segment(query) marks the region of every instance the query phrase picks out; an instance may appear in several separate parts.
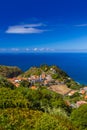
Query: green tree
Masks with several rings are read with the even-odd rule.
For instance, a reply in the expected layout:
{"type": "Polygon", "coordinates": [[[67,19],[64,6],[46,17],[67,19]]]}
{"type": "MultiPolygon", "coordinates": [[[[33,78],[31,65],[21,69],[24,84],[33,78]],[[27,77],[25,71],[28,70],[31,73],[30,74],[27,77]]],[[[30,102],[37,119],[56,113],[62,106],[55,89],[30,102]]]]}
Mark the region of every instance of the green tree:
{"type": "Polygon", "coordinates": [[[52,78],[54,79],[58,79],[60,77],[59,74],[55,73],[56,74],[52,74],[52,78]]]}
{"type": "Polygon", "coordinates": [[[71,114],[71,119],[74,125],[81,130],[87,130],[87,104],[80,106],[78,109],[74,110],[71,114]]]}
{"type": "Polygon", "coordinates": [[[15,86],[9,81],[5,78],[1,76],[0,77],[0,87],[11,88],[11,89],[15,89],[15,86]]]}
{"type": "Polygon", "coordinates": [[[26,80],[22,80],[20,83],[20,87],[30,87],[31,85],[31,83],[26,80]]]}
{"type": "Polygon", "coordinates": [[[53,116],[46,113],[44,114],[42,114],[41,118],[38,119],[35,126],[35,130],[76,130],[75,126],[74,128],[73,126],[69,119],[68,119],[63,116],[62,117],[60,116],[53,116]]]}

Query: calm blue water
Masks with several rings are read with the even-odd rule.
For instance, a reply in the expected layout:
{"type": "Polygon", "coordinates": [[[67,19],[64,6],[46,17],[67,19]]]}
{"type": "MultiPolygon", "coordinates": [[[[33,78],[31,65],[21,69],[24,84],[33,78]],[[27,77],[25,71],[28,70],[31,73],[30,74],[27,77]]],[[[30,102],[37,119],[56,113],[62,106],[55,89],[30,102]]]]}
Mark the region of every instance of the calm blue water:
{"type": "Polygon", "coordinates": [[[36,54],[32,53],[33,54],[0,54],[0,64],[3,65],[17,66],[21,68],[24,72],[26,70],[32,66],[40,66],[41,64],[56,65],[60,67],[62,69],[71,77],[76,81],[81,83],[83,84],[87,84],[87,53],[52,53],[38,54],[40,53],[36,54]]]}

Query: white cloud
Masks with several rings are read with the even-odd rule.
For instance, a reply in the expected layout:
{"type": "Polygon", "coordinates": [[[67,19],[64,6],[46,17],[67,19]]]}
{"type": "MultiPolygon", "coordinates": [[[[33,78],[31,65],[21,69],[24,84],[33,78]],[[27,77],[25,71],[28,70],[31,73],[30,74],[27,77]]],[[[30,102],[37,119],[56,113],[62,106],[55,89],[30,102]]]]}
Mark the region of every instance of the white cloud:
{"type": "Polygon", "coordinates": [[[12,48],[9,50],[16,52],[16,51],[20,51],[20,49],[18,48],[12,48]]]}
{"type": "Polygon", "coordinates": [[[7,30],[6,29],[5,33],[18,34],[31,34],[38,33],[42,33],[48,30],[41,29],[40,27],[47,26],[45,24],[39,23],[37,24],[27,24],[21,25],[9,26],[7,30]],[[38,28],[38,27],[39,27],[39,28],[38,28]]]}
{"type": "Polygon", "coordinates": [[[56,50],[55,49],[47,48],[40,48],[34,47],[36,48],[0,48],[0,53],[6,52],[6,53],[10,52],[13,53],[11,52],[15,53],[26,52],[24,53],[33,52],[55,52],[56,50]]]}
{"type": "Polygon", "coordinates": [[[37,51],[38,49],[39,48],[34,48],[33,51],[37,51]]]}
{"type": "Polygon", "coordinates": [[[43,52],[54,52],[55,50],[56,49],[48,48],[33,48],[32,51],[43,52]]]}
{"type": "Polygon", "coordinates": [[[74,26],[81,27],[86,27],[87,25],[87,24],[78,24],[80,25],[76,25],[74,26]]]}

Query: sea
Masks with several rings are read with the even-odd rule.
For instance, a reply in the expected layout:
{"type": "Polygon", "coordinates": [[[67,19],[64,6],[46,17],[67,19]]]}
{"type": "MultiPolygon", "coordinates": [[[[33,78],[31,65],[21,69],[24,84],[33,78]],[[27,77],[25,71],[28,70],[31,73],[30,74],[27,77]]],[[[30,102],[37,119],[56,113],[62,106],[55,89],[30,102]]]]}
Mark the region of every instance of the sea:
{"type": "Polygon", "coordinates": [[[24,71],[28,70],[30,67],[35,66],[39,67],[40,65],[44,64],[51,65],[55,65],[57,66],[66,72],[71,78],[77,82],[82,84],[87,85],[87,53],[9,53],[5,54],[1,53],[0,56],[0,65],[14,66],[18,66],[19,67],[24,71]]]}

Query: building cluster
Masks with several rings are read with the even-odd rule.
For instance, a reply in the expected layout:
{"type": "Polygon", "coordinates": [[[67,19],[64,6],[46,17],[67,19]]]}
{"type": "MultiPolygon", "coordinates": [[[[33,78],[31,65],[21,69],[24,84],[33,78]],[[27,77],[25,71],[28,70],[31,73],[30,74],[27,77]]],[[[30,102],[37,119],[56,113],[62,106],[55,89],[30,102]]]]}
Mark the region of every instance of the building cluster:
{"type": "Polygon", "coordinates": [[[27,82],[31,83],[31,87],[35,85],[36,83],[40,83],[38,84],[44,86],[49,86],[53,84],[57,84],[57,83],[53,78],[52,80],[52,76],[48,74],[47,75],[44,73],[43,73],[39,76],[35,75],[31,75],[31,76],[26,78],[22,77],[16,77],[7,79],[17,87],[21,86],[20,85],[20,82],[26,80],[24,81],[29,81],[27,82]]]}
{"type": "Polygon", "coordinates": [[[84,87],[79,90],[72,90],[69,94],[68,92],[68,96],[72,96],[76,93],[80,94],[79,95],[80,98],[81,96],[81,100],[77,101],[75,102],[77,103],[72,103],[69,105],[73,108],[77,108],[84,104],[87,104],[87,87],[86,86],[84,87]]]}
{"type": "MultiPolygon", "coordinates": [[[[30,86],[28,86],[32,89],[37,89],[37,84],[39,88],[39,86],[48,86],[50,90],[51,90],[63,95],[64,96],[70,96],[68,97],[74,96],[75,93],[78,93],[82,98],[80,99],[83,99],[79,101],[79,100],[73,104],[71,102],[70,105],[71,107],[76,108],[77,108],[83,104],[86,104],[87,102],[87,87],[84,87],[79,90],[73,90],[68,88],[64,83],[65,82],[59,82],[59,81],[55,79],[55,81],[52,77],[51,74],[46,74],[44,71],[40,76],[36,75],[32,75],[29,77],[24,77],[20,76],[20,77],[9,78],[8,80],[12,83],[17,87],[19,87],[21,82],[24,81],[26,81],[30,83],[30,86]]],[[[53,74],[56,73],[54,69],[52,68],[50,69],[53,74]]],[[[69,79],[70,81],[70,78],[69,79]]]]}

